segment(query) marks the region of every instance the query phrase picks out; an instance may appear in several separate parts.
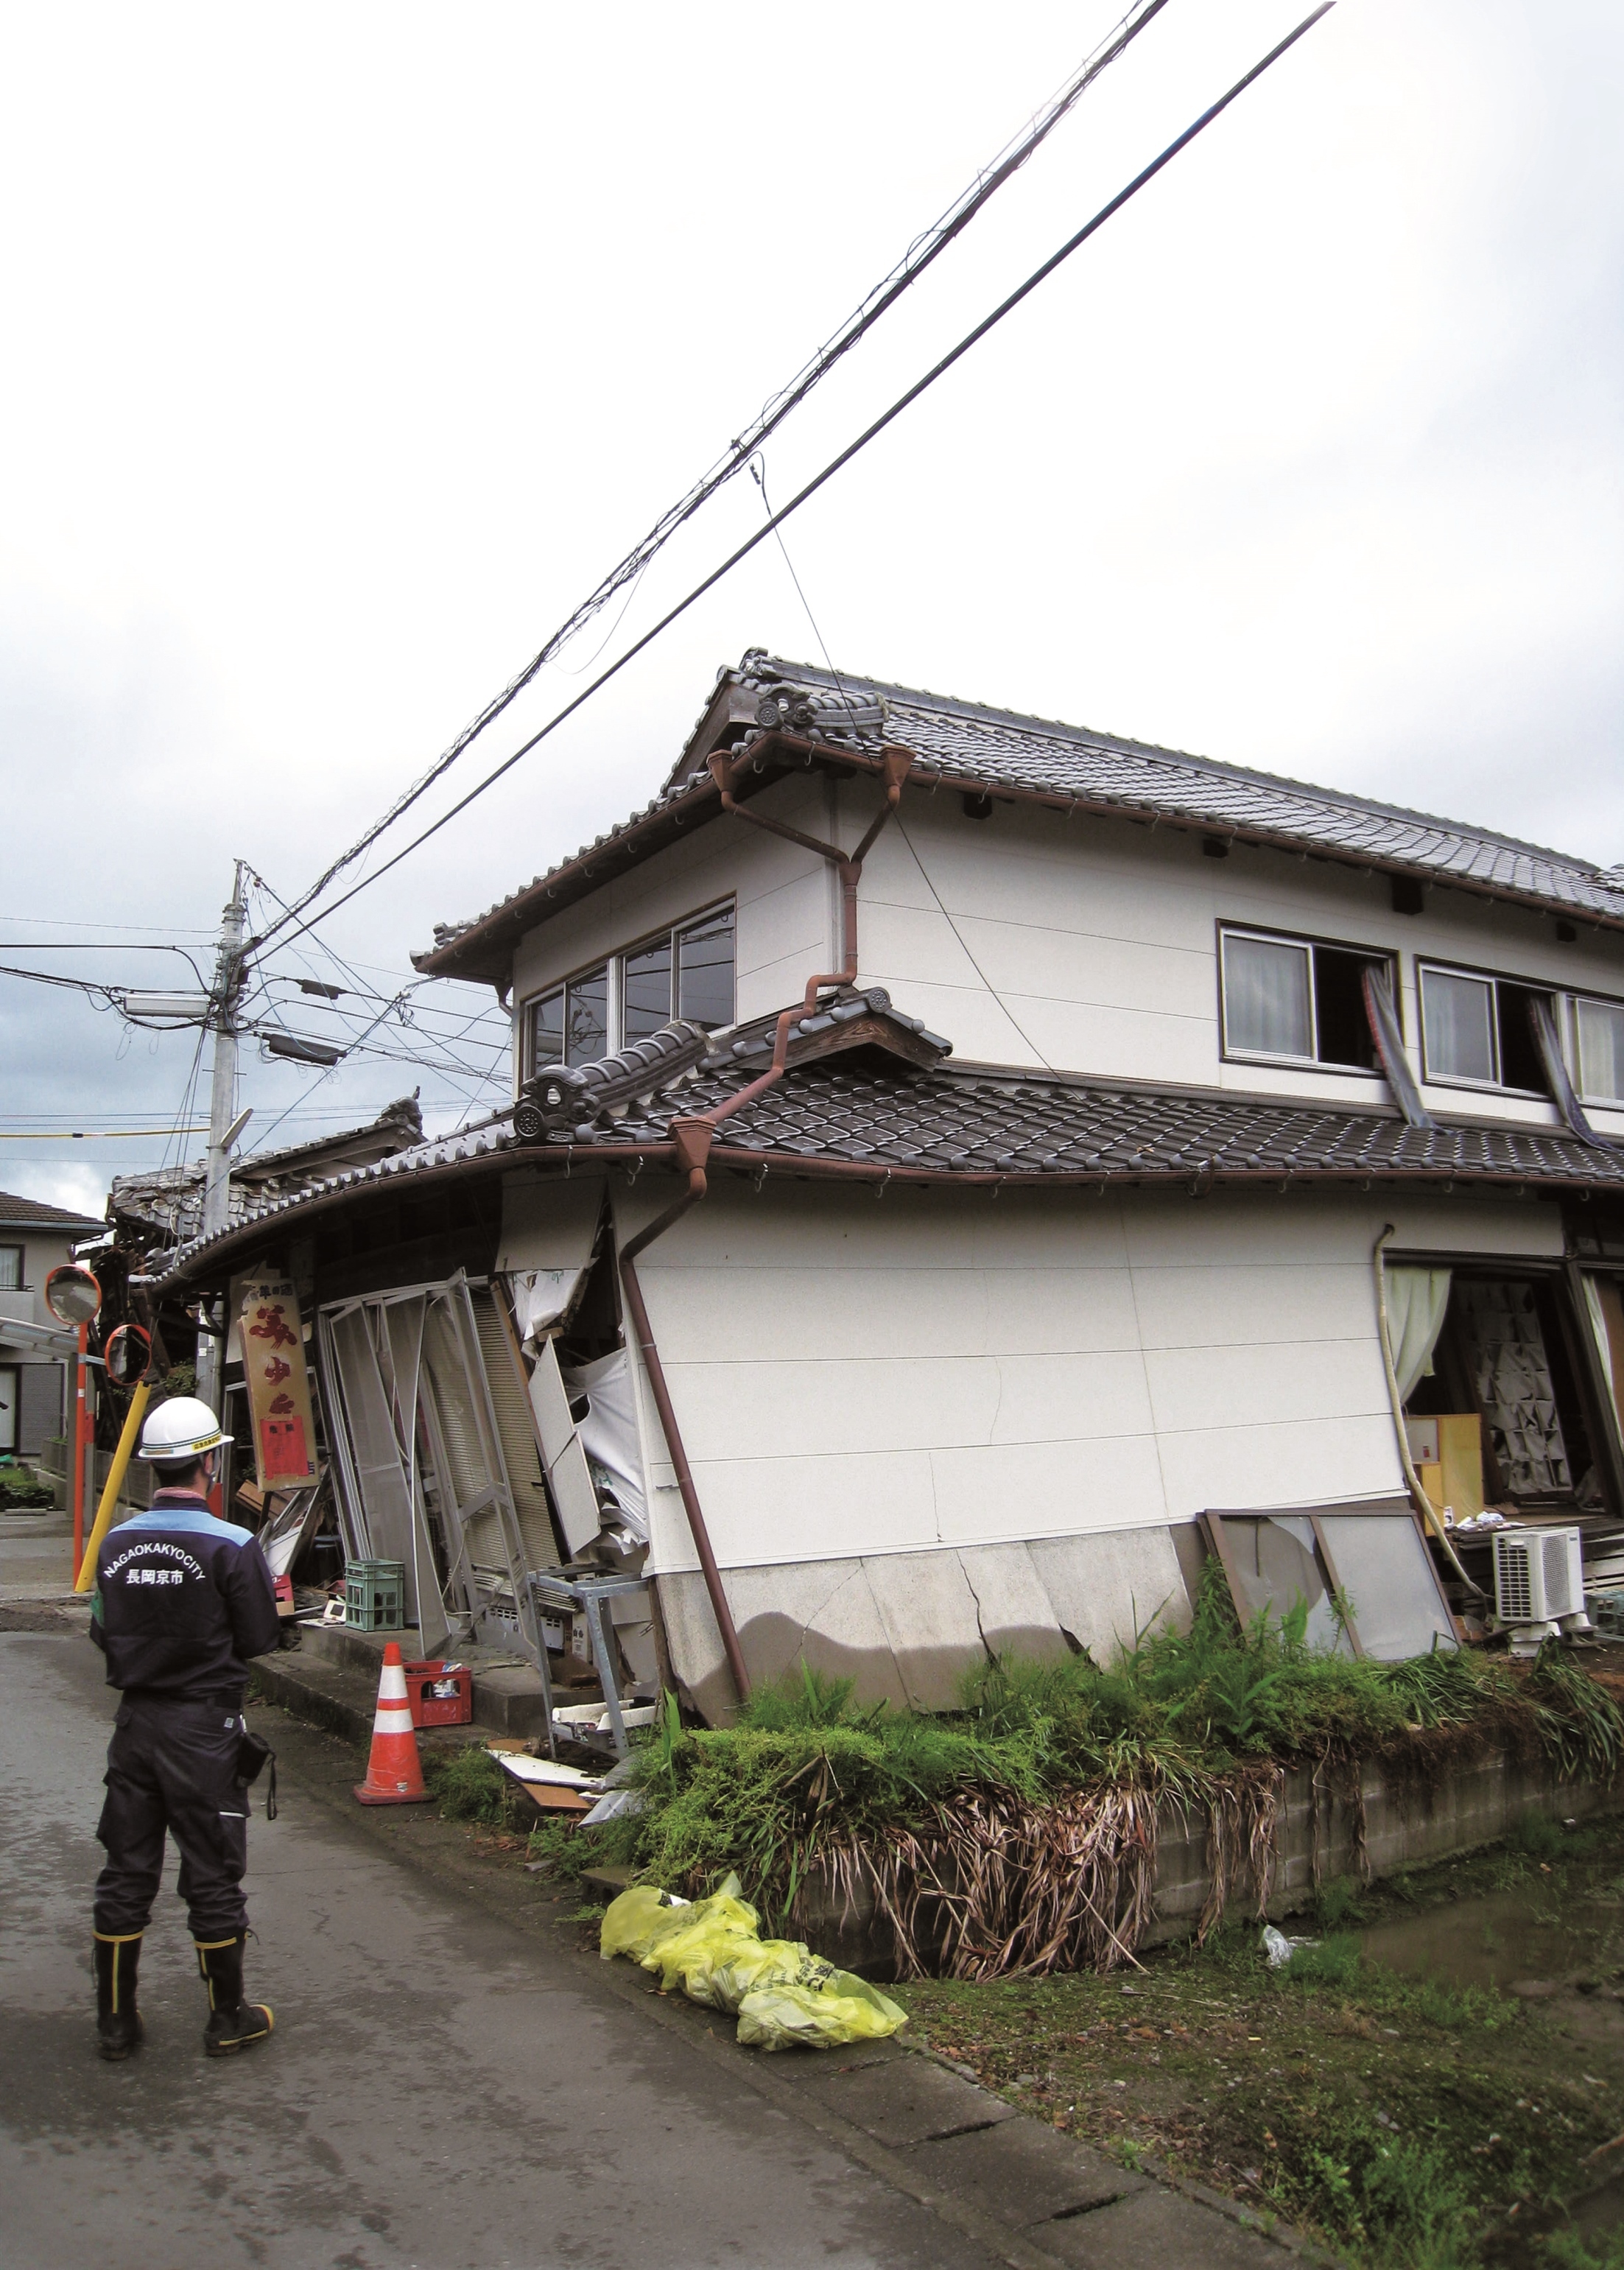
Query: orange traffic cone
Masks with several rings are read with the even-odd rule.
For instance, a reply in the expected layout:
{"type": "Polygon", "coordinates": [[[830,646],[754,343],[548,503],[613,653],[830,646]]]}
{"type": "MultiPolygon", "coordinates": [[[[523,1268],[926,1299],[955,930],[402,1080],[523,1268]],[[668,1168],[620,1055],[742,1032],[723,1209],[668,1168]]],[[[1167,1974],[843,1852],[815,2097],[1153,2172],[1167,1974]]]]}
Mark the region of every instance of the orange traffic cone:
{"type": "Polygon", "coordinates": [[[392,1641],[385,1646],[367,1780],[353,1789],[356,1798],[365,1805],[426,1802],[429,1795],[423,1780],[400,1648],[392,1641]]]}

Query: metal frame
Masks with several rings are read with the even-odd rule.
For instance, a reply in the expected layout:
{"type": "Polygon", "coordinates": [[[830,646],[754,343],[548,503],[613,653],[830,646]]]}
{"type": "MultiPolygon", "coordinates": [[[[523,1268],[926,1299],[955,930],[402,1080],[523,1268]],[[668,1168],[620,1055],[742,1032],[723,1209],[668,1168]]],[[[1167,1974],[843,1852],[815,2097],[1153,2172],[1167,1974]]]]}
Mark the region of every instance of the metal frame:
{"type": "MultiPolygon", "coordinates": [[[[594,1659],[602,1684],[617,1756],[625,1757],[629,1747],[624,1725],[619,1683],[613,1669],[617,1651],[604,1617],[604,1602],[634,1593],[648,1595],[649,1580],[642,1576],[586,1577],[555,1569],[530,1573],[527,1584],[533,1602],[537,1595],[586,1616],[594,1659]]],[[[544,1648],[540,1665],[546,1710],[550,1754],[557,1758],[552,1685],[544,1648]]]]}

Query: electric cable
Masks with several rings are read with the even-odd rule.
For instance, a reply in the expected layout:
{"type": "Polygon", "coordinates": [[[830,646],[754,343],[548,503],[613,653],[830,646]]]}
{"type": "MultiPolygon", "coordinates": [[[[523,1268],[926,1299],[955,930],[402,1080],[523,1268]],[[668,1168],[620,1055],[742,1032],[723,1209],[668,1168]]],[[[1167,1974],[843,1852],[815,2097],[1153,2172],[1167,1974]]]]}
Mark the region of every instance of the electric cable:
{"type": "Polygon", "coordinates": [[[774,397],[716,464],[650,530],[496,697],[478,714],[426,771],[299,897],[290,913],[301,912],[441,777],[569,642],[629,582],[634,587],[668,540],[743,468],[767,439],[975,219],[1001,186],[1022,168],[1089,86],[1158,14],[1168,0],[1138,0],[1052,99],[975,178],[932,226],[914,240],[902,258],[784,389],[774,397]]]}
{"type": "Polygon", "coordinates": [[[345,893],[298,925],[288,938],[302,935],[344,907],[436,835],[561,725],[760,545],[1002,322],[1331,10],[1336,0],[1324,0],[1312,12],[1198,118],[941,359],[805,484],[790,500],[540,728],[433,823],[345,893]]]}

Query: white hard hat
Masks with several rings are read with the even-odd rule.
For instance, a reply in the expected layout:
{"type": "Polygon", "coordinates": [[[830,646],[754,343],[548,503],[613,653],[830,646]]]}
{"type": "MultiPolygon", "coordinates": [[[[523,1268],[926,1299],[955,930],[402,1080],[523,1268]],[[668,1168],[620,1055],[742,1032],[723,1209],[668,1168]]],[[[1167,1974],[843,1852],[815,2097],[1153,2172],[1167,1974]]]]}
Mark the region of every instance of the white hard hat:
{"type": "Polygon", "coordinates": [[[234,1440],[222,1433],[215,1413],[204,1401],[194,1397],[174,1397],[161,1403],[145,1421],[137,1455],[144,1459],[164,1464],[189,1465],[234,1440]]]}

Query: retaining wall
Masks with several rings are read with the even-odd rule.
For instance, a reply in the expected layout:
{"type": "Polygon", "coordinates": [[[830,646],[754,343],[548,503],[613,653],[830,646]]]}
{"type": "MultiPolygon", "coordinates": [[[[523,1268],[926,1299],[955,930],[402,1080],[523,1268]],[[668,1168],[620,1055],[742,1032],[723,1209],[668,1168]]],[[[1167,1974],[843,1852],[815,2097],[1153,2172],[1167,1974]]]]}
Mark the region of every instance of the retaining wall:
{"type": "MultiPolygon", "coordinates": [[[[1366,1849],[1371,1878],[1384,1877],[1465,1852],[1503,1838],[1522,1814],[1539,1811],[1560,1821],[1624,1811],[1624,1778],[1612,1786],[1557,1780],[1553,1769],[1497,1754],[1463,1768],[1434,1786],[1390,1785],[1375,1768],[1367,1769],[1362,1782],[1366,1849]]],[[[1276,1865],[1267,1914],[1278,1920],[1311,1907],[1314,1896],[1314,1806],[1318,1805],[1321,1881],[1359,1875],[1353,1806],[1322,1785],[1316,1794],[1307,1769],[1287,1774],[1276,1833],[1276,1865]]],[[[1165,1804],[1160,1808],[1154,1918],[1140,1944],[1147,1948],[1193,1935],[1212,1886],[1205,1812],[1165,1804]]],[[[809,1943],[827,1958],[870,1977],[891,1975],[890,1932],[875,1917],[871,1896],[846,1911],[831,1887],[818,1890],[815,1878],[805,1925],[809,1943]]],[[[1247,1874],[1231,1891],[1229,1915],[1255,1915],[1256,1896],[1247,1874]]]]}

